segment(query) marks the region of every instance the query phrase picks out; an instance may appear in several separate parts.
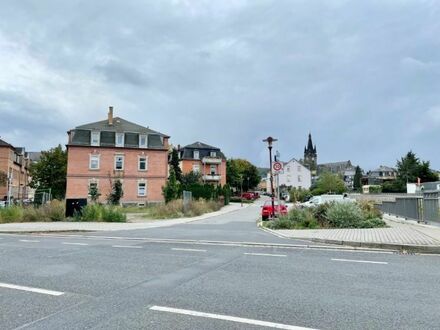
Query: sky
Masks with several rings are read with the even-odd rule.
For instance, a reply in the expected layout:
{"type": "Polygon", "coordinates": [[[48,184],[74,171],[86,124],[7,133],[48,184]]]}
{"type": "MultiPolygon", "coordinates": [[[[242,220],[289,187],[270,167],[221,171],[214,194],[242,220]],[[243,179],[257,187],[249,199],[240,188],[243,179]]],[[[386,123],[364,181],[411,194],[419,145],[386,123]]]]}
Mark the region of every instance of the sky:
{"type": "Polygon", "coordinates": [[[230,158],[247,158],[258,166],[268,166],[268,151],[262,140],[269,135],[279,139],[275,146],[283,159],[302,158],[309,131],[317,147],[319,163],[349,160],[367,170],[383,165],[391,166],[411,149],[423,160],[430,160],[433,169],[440,169],[439,137],[440,119],[440,1],[380,0],[376,1],[314,0],[234,0],[162,0],[154,1],[136,0],[114,1],[1,0],[0,5],[0,137],[15,146],[23,146],[30,151],[44,150],[67,142],[67,131],[79,125],[105,119],[110,105],[114,106],[115,115],[170,135],[172,145],[184,145],[199,141],[219,147],[230,158]]]}

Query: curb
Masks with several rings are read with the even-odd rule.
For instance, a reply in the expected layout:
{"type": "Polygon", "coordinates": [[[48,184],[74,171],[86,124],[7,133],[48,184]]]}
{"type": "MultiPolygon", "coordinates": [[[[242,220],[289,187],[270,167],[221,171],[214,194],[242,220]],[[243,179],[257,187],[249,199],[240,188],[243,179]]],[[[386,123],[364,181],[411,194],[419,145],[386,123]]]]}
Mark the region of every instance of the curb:
{"type": "Polygon", "coordinates": [[[278,237],[289,239],[305,240],[317,243],[330,244],[334,245],[347,246],[355,248],[369,249],[376,250],[387,250],[396,252],[407,253],[440,254],[440,245],[436,246],[430,245],[416,245],[406,244],[384,243],[364,242],[348,241],[334,240],[328,239],[312,238],[296,237],[286,236],[274,230],[267,228],[263,227],[261,221],[258,223],[258,227],[262,230],[270,233],[278,237]]]}

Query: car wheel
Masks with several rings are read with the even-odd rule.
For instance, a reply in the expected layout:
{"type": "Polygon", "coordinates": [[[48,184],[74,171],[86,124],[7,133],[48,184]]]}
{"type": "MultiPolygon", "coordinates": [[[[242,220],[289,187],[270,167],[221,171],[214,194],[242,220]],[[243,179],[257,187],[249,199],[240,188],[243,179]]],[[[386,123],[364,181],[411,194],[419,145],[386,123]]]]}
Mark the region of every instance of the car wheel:
{"type": "Polygon", "coordinates": [[[268,218],[267,216],[262,216],[262,221],[266,221],[268,218]]]}

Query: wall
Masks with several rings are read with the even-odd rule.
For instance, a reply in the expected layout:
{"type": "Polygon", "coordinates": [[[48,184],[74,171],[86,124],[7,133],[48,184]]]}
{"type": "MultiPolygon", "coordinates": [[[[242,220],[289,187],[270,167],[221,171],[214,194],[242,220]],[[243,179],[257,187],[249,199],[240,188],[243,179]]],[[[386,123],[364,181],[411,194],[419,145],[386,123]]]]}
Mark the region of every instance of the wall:
{"type": "MultiPolygon", "coordinates": [[[[201,175],[210,173],[210,165],[212,164],[206,164],[204,165],[201,160],[189,160],[185,159],[180,162],[183,175],[184,174],[186,174],[192,171],[193,171],[193,166],[194,164],[198,164],[200,169],[200,173],[201,175]]],[[[217,164],[217,172],[221,177],[220,182],[219,182],[222,186],[226,184],[226,161],[224,160],[223,159],[221,164],[217,164]]]]}

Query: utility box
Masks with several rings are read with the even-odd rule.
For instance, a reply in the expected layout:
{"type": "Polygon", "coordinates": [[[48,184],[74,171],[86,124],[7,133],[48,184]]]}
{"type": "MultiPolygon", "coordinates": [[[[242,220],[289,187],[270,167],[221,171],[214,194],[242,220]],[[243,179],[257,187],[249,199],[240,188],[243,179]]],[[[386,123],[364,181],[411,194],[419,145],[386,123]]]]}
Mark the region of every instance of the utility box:
{"type": "Polygon", "coordinates": [[[66,199],[66,217],[73,217],[76,212],[79,213],[80,213],[83,207],[87,206],[87,199],[85,198],[81,198],[83,199],[66,199]]]}

